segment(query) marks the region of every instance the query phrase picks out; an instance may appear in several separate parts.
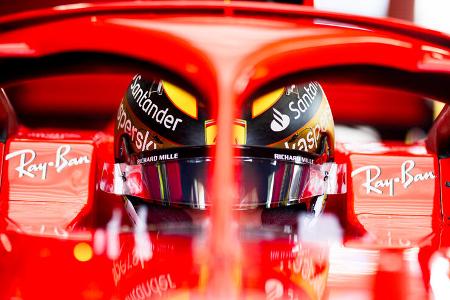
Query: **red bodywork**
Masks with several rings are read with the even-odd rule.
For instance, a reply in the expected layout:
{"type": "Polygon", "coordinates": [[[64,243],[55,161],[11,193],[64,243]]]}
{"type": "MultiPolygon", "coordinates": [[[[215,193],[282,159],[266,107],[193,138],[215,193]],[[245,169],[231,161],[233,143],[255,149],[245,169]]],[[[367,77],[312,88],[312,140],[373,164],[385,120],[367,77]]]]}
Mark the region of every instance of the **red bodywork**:
{"type": "Polygon", "coordinates": [[[0,279],[2,283],[1,298],[32,299],[50,298],[135,299],[167,297],[301,299],[338,298],[422,299],[432,292],[436,295],[449,286],[448,220],[450,213],[447,179],[450,175],[445,139],[449,121],[443,117],[430,132],[427,146],[423,141],[408,145],[399,140],[356,146],[337,144],[336,162],[347,165],[348,193],[329,197],[327,211],[337,217],[344,231],[343,243],[324,248],[305,242],[294,233],[283,235],[269,234],[248,238],[231,225],[239,222],[239,216],[233,213],[232,124],[236,107],[248,98],[260,95],[280,83],[315,76],[323,80],[336,122],[365,122],[386,127],[411,127],[425,120],[422,96],[447,102],[450,81],[450,38],[445,35],[397,22],[321,12],[296,6],[254,3],[182,2],[139,2],[114,4],[70,5],[3,16],[0,20],[0,61],[2,65],[0,80],[17,114],[18,130],[11,130],[11,111],[0,115],[7,137],[0,146],[1,162],[0,279]],[[211,172],[216,205],[210,211],[210,224],[203,234],[194,235],[175,230],[148,233],[152,246],[152,258],[141,262],[134,257],[136,235],[123,207],[122,198],[100,191],[99,184],[103,164],[113,162],[113,120],[121,97],[133,73],[142,69],[180,84],[199,97],[208,100],[216,114],[221,134],[217,139],[216,163],[211,172]],[[114,210],[121,212],[119,233],[111,229],[114,210]],[[447,262],[446,273],[436,262],[447,262]],[[120,252],[115,253],[111,244],[119,245],[120,252]]]}

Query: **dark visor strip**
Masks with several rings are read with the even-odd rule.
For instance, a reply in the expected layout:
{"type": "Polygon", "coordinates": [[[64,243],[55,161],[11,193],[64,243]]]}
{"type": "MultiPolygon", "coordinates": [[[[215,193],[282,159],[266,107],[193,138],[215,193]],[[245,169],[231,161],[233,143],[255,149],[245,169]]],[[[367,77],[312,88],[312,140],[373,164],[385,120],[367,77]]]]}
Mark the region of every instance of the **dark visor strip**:
{"type": "MultiPolygon", "coordinates": [[[[189,147],[182,147],[163,149],[159,149],[150,151],[146,151],[132,157],[135,164],[142,164],[164,162],[175,160],[188,159],[211,159],[215,146],[191,146],[189,147]]],[[[291,162],[299,164],[313,164],[314,162],[320,156],[313,154],[297,150],[272,148],[253,146],[234,146],[235,158],[252,158],[269,159],[278,161],[291,162]]]]}

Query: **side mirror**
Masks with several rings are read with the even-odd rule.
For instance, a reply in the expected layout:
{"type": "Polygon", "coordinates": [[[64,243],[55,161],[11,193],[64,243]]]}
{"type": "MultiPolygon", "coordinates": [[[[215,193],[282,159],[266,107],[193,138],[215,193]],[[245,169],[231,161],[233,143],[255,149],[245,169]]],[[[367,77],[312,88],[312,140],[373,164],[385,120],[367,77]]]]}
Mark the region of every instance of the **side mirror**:
{"type": "Polygon", "coordinates": [[[437,118],[434,123],[428,134],[426,142],[427,147],[430,152],[436,153],[437,156],[441,158],[444,157],[449,157],[450,153],[450,108],[448,104],[446,104],[437,118]]]}
{"type": "Polygon", "coordinates": [[[0,88],[0,143],[4,144],[6,141],[8,136],[15,132],[17,128],[17,118],[14,110],[3,88],[0,88]]]}
{"type": "Polygon", "coordinates": [[[15,132],[18,126],[17,119],[15,112],[3,88],[0,88],[0,187],[1,185],[1,177],[3,166],[5,146],[8,136],[15,132]]]}

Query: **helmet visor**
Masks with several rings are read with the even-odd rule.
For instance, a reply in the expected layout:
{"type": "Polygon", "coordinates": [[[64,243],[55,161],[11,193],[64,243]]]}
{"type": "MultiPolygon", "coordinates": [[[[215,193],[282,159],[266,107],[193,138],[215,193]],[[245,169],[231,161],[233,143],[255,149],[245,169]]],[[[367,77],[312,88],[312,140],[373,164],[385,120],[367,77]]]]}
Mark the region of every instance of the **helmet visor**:
{"type": "MultiPolygon", "coordinates": [[[[213,163],[210,146],[195,147],[158,150],[140,154],[133,159],[134,164],[115,164],[113,172],[105,167],[102,182],[102,190],[120,194],[134,196],[150,201],[159,202],[165,205],[186,206],[193,208],[204,209],[211,205],[213,197],[208,192],[212,183],[210,174],[213,163]],[[112,181],[105,178],[113,176],[113,186],[107,184],[112,181]]],[[[330,189],[331,174],[337,171],[335,163],[315,164],[316,156],[306,153],[299,155],[299,151],[241,146],[235,148],[234,162],[235,172],[235,188],[236,194],[234,206],[237,209],[247,209],[261,206],[268,207],[286,206],[292,204],[301,203],[303,199],[327,193],[335,193],[336,187],[330,189]]],[[[334,174],[333,181],[337,178],[334,174]]],[[[331,186],[336,186],[335,181],[331,186]]]]}

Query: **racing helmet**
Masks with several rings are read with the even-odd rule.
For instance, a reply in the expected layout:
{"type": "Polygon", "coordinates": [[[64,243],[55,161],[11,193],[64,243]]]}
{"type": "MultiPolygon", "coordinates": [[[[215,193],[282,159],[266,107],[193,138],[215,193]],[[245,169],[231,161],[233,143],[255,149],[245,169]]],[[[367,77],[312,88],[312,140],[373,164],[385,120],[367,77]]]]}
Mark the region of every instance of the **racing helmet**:
{"type": "MultiPolygon", "coordinates": [[[[115,124],[115,160],[120,169],[121,184],[124,195],[144,201],[154,202],[169,206],[187,206],[191,208],[205,209],[211,205],[207,191],[211,181],[208,175],[218,128],[210,107],[181,88],[163,80],[148,80],[138,73],[132,79],[120,104],[115,124]]],[[[326,189],[319,187],[327,178],[327,173],[320,165],[333,160],[334,146],[334,122],[328,101],[320,84],[316,80],[286,86],[241,105],[233,125],[234,151],[236,166],[235,179],[238,193],[235,208],[242,209],[261,207],[272,208],[305,202],[318,197],[326,198],[326,189]]]]}

